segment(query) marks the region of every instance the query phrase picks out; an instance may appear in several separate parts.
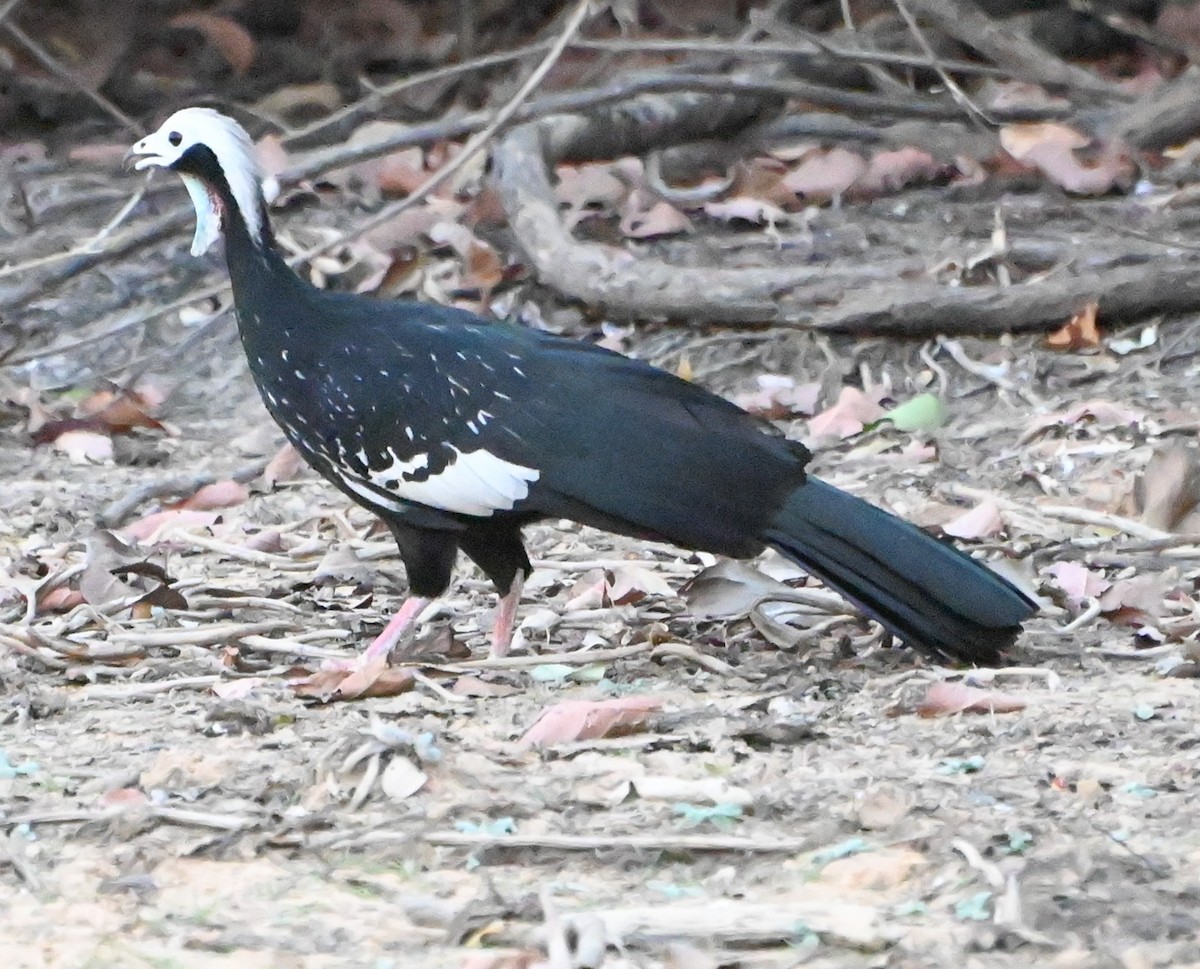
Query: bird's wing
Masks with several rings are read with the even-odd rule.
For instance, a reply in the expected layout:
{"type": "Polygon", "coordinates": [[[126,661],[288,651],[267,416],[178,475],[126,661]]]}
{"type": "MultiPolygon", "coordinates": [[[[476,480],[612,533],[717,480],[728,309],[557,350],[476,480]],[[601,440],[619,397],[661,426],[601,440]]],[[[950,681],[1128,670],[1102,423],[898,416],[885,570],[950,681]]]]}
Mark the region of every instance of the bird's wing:
{"type": "Polygon", "coordinates": [[[361,489],[365,497],[419,505],[454,514],[481,517],[512,511],[569,516],[613,528],[666,538],[695,547],[733,551],[761,526],[803,475],[804,451],[727,401],[663,371],[593,346],[462,315],[434,315],[420,326],[383,320],[370,332],[370,352],[348,378],[322,393],[331,405],[351,406],[355,414],[341,422],[342,462],[352,489],[361,489]]]}

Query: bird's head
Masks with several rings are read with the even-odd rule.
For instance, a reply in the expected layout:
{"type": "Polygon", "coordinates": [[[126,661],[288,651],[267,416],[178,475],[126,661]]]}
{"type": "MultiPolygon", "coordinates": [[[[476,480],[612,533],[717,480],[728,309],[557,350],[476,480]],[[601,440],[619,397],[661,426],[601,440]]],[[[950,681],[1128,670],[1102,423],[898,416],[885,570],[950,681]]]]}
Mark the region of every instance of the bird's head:
{"type": "Polygon", "coordinates": [[[198,255],[208,250],[224,228],[228,229],[228,206],[234,206],[244,222],[252,240],[261,240],[265,229],[263,198],[263,177],[255,156],[253,143],[246,131],[235,121],[209,108],[192,107],[173,113],[158,130],[136,143],[127,156],[138,170],[154,167],[168,168],[180,174],[196,209],[197,225],[191,252],[198,255]]]}

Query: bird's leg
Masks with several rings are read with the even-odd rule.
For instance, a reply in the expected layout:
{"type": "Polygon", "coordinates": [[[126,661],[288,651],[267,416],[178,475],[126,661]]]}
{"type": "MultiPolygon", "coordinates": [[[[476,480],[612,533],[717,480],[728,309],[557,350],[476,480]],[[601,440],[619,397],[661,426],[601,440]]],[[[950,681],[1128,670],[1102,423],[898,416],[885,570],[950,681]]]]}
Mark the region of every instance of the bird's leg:
{"type": "Polygon", "coordinates": [[[490,657],[502,657],[507,655],[513,637],[517,610],[526,576],[523,570],[518,569],[508,592],[501,598],[493,625],[492,642],[490,652],[490,657]]]}
{"type": "Polygon", "coordinates": [[[410,596],[391,619],[383,630],[368,646],[360,658],[360,664],[364,664],[381,656],[385,659],[420,614],[433,600],[426,597],[410,596]]]}

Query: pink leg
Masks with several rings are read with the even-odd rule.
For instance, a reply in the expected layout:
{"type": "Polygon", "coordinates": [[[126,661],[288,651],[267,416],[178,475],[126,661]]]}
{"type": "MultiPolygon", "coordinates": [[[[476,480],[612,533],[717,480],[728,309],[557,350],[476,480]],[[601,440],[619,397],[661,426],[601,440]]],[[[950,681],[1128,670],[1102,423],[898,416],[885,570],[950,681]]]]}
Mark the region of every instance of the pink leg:
{"type": "Polygon", "coordinates": [[[500,601],[493,627],[492,642],[489,656],[494,657],[502,657],[507,655],[513,637],[516,615],[525,579],[524,571],[518,570],[510,590],[500,601]]]}
{"type": "Polygon", "coordinates": [[[432,602],[430,598],[413,596],[407,599],[395,614],[384,629],[368,646],[359,659],[360,664],[388,655],[417,617],[432,602]]]}

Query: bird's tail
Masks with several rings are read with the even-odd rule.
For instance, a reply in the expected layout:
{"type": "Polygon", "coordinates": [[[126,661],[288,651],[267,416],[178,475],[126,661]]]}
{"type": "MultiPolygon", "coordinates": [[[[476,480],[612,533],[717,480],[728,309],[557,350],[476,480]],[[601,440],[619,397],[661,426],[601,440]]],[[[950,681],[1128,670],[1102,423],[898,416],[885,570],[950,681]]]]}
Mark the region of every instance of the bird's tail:
{"type": "Polygon", "coordinates": [[[1014,586],[982,564],[912,524],[812,477],[791,495],[762,539],[841,593],[911,646],[954,660],[982,664],[992,664],[1020,632],[1020,623],[1036,610],[1036,605],[1014,586]]]}

